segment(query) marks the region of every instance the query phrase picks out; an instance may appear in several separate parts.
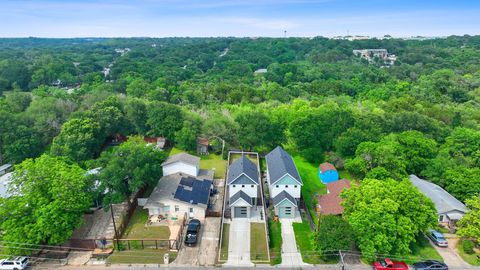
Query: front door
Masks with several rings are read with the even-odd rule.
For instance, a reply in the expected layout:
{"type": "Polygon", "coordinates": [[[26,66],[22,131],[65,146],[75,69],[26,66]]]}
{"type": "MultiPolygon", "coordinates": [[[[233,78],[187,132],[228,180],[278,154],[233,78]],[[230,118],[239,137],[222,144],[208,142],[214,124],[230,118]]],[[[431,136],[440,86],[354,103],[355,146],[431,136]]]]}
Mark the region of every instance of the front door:
{"type": "Polygon", "coordinates": [[[292,207],[281,207],[280,209],[280,213],[279,217],[284,218],[291,218],[292,216],[293,211],[292,207]]]}
{"type": "Polygon", "coordinates": [[[247,207],[235,207],[234,210],[234,217],[237,218],[246,218],[247,216],[248,210],[247,212],[247,207]]]}
{"type": "Polygon", "coordinates": [[[194,210],[191,206],[189,209],[189,218],[194,218],[194,210]]]}

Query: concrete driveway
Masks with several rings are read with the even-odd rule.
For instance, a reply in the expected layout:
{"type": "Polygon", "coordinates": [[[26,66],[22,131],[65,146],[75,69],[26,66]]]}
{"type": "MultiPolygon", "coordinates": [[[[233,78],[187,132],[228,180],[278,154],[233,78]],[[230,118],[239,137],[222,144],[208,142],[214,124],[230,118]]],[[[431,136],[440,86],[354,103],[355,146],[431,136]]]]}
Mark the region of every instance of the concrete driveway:
{"type": "Polygon", "coordinates": [[[458,241],[458,237],[450,235],[445,234],[445,236],[448,242],[448,247],[445,248],[439,247],[432,242],[430,240],[430,242],[441,256],[446,264],[450,267],[449,268],[467,269],[471,266],[463,260],[458,253],[457,254],[456,248],[458,241]]]}
{"type": "Polygon", "coordinates": [[[307,266],[308,264],[303,263],[301,255],[298,250],[296,243],[295,236],[291,219],[286,219],[280,218],[281,225],[282,239],[282,262],[279,267],[296,267],[307,266]]]}
{"type": "Polygon", "coordinates": [[[195,247],[190,247],[186,246],[182,243],[181,249],[179,251],[175,260],[171,265],[182,266],[211,266],[215,264],[218,242],[218,234],[220,227],[221,218],[212,217],[208,217],[202,223],[200,234],[201,238],[195,247]]]}
{"type": "Polygon", "coordinates": [[[251,267],[254,265],[250,259],[250,224],[249,219],[245,218],[238,218],[232,220],[230,224],[229,238],[228,255],[228,259],[224,266],[247,267],[251,267]]]}

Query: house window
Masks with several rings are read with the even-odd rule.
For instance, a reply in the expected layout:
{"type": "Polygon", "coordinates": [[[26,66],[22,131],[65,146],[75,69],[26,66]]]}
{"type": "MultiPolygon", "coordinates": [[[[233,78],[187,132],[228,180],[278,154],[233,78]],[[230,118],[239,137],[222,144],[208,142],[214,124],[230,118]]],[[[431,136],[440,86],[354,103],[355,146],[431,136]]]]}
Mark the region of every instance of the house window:
{"type": "Polygon", "coordinates": [[[279,185],[276,185],[276,188],[279,188],[279,185]]]}
{"type": "Polygon", "coordinates": [[[246,185],[242,185],[242,188],[246,187],[244,186],[246,185]]]}
{"type": "Polygon", "coordinates": [[[288,185],[285,185],[285,188],[288,188],[288,185]]]}
{"type": "Polygon", "coordinates": [[[237,186],[235,185],[231,186],[234,188],[237,186]]]}
{"type": "Polygon", "coordinates": [[[189,208],[189,212],[192,213],[193,213],[194,209],[193,208],[189,208]]]}
{"type": "Polygon", "coordinates": [[[443,222],[443,215],[440,215],[439,217],[439,221],[442,222],[443,222]]]}
{"type": "Polygon", "coordinates": [[[251,188],[255,187],[253,186],[255,185],[251,185],[251,188]]]}
{"type": "Polygon", "coordinates": [[[297,188],[297,185],[294,185],[294,188],[297,188]]]}
{"type": "Polygon", "coordinates": [[[177,205],[175,205],[175,212],[179,212],[179,206],[177,205]]]}

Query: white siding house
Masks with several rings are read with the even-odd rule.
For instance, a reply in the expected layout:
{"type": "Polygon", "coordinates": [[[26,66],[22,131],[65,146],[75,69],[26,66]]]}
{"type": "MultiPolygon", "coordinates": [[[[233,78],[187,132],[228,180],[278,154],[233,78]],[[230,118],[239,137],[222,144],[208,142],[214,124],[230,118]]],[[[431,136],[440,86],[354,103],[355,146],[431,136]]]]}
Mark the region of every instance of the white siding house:
{"type": "Polygon", "coordinates": [[[229,205],[232,217],[235,218],[250,218],[252,210],[251,208],[257,205],[259,193],[259,174],[257,166],[250,160],[246,156],[242,156],[231,164],[228,169],[227,179],[229,199],[229,205]]]}
{"type": "Polygon", "coordinates": [[[163,175],[165,176],[181,172],[182,173],[188,174],[192,176],[198,176],[200,169],[200,158],[186,153],[179,153],[168,158],[162,165],[163,171],[163,175]]]}
{"type": "Polygon", "coordinates": [[[275,209],[275,214],[282,218],[295,218],[298,207],[298,202],[301,196],[301,188],[303,184],[295,164],[290,155],[279,146],[266,155],[267,169],[267,180],[269,187],[270,193],[275,209]]]}

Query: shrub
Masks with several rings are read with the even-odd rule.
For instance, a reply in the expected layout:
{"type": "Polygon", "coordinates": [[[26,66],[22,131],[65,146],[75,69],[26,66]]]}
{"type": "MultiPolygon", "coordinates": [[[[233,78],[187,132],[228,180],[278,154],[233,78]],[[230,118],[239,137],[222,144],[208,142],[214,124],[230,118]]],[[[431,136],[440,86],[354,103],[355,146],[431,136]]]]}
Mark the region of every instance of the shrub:
{"type": "Polygon", "coordinates": [[[466,254],[474,254],[474,244],[472,240],[463,240],[462,246],[463,250],[466,254]]]}

